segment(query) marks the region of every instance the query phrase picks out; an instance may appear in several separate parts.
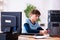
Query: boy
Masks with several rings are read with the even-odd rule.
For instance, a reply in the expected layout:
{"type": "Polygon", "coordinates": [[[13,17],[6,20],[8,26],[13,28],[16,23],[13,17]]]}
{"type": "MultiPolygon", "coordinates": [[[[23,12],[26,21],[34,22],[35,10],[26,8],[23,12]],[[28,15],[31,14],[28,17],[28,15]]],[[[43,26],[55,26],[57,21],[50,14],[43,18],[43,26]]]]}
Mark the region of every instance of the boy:
{"type": "Polygon", "coordinates": [[[26,30],[26,33],[35,33],[46,34],[48,32],[46,31],[45,31],[41,28],[37,22],[38,19],[41,14],[40,13],[38,10],[32,10],[30,13],[30,18],[27,18],[25,24],[24,22],[24,26],[25,30],[24,31],[26,30]]]}

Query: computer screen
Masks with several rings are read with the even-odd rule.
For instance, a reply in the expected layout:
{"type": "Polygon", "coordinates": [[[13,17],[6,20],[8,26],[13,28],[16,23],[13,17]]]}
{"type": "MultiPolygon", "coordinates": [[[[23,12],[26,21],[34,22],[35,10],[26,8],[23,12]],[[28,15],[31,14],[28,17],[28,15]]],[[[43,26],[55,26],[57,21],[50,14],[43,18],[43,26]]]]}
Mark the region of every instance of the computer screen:
{"type": "Polygon", "coordinates": [[[12,27],[16,27],[16,29],[17,33],[21,33],[21,29],[22,21],[22,12],[1,12],[1,30],[2,32],[6,32],[10,31],[11,26],[12,27]]]}
{"type": "Polygon", "coordinates": [[[50,22],[60,22],[60,10],[50,10],[48,11],[49,17],[48,19],[50,19],[50,22]]]}
{"type": "Polygon", "coordinates": [[[51,22],[60,22],[60,14],[51,14],[51,20],[50,18],[51,22]]]}
{"type": "Polygon", "coordinates": [[[48,13],[48,30],[50,30],[49,33],[50,36],[60,36],[60,10],[49,10],[48,13]]]}

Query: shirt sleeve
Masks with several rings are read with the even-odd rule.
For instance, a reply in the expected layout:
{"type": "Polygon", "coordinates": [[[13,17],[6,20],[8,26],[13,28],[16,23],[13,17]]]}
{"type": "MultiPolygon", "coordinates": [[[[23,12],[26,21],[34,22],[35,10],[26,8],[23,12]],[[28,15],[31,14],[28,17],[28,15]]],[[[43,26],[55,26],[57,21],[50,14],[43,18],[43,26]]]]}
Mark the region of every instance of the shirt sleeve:
{"type": "Polygon", "coordinates": [[[37,30],[44,30],[40,27],[38,27],[37,30]]]}
{"type": "Polygon", "coordinates": [[[35,30],[31,29],[28,23],[25,23],[24,26],[27,32],[30,33],[39,33],[40,30],[35,29],[37,30],[35,30]]]}
{"type": "MultiPolygon", "coordinates": [[[[38,27],[37,30],[45,30],[40,27],[38,27]]],[[[45,29],[48,30],[48,29],[49,28],[45,29]]]]}

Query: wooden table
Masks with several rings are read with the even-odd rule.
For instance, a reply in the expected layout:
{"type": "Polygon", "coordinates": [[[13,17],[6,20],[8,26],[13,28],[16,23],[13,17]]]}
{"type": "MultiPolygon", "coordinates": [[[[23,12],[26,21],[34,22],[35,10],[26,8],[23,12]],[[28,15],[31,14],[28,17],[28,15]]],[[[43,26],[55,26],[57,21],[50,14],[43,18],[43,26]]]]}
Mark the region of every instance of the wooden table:
{"type": "Polygon", "coordinates": [[[18,35],[18,40],[60,40],[60,37],[53,37],[42,39],[37,39],[32,37],[34,36],[28,35],[20,35],[19,37],[18,35]]]}

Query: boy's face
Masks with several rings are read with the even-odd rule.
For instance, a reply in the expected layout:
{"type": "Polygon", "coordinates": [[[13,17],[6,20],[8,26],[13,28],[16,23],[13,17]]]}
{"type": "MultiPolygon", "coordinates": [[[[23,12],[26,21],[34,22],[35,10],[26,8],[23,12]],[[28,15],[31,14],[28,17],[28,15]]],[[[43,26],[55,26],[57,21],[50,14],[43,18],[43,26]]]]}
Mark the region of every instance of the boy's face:
{"type": "Polygon", "coordinates": [[[31,18],[34,19],[32,20],[36,22],[39,18],[40,15],[32,14],[31,13],[31,18]]]}

